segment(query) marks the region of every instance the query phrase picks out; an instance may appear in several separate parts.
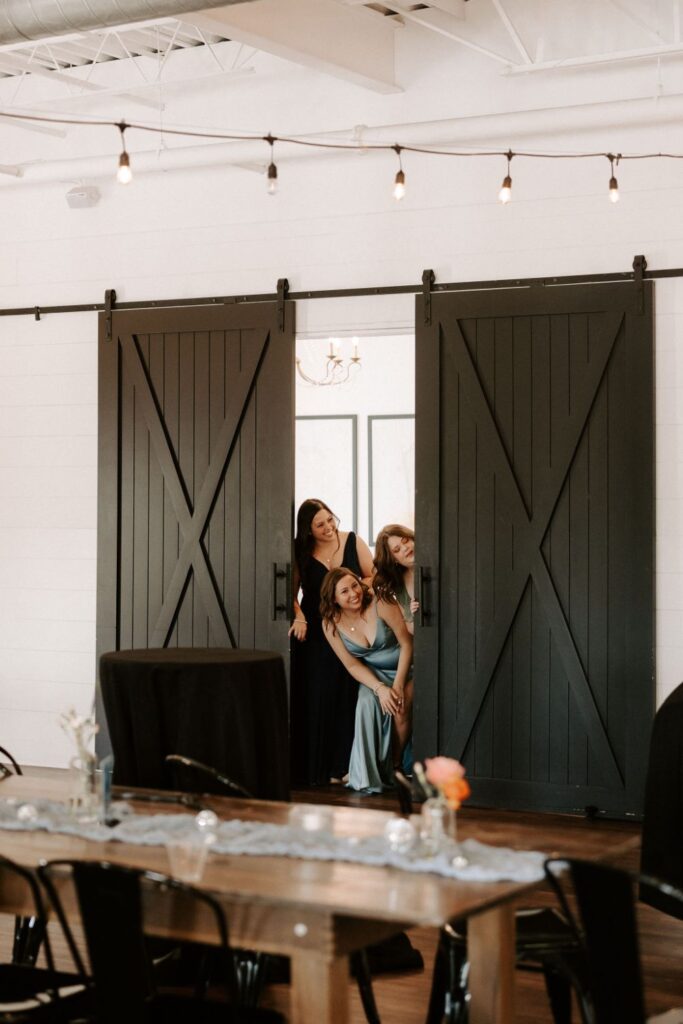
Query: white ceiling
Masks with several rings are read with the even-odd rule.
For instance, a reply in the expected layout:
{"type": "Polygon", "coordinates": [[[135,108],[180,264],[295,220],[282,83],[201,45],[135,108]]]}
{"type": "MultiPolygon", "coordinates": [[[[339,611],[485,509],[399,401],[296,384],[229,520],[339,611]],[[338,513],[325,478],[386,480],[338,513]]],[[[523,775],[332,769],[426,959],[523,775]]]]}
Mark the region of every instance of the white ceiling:
{"type": "Polygon", "coordinates": [[[54,152],[27,152],[13,144],[17,136],[31,132],[36,140],[69,135],[69,128],[4,119],[2,113],[43,112],[48,115],[112,116],[150,121],[168,106],[170,123],[175,123],[179,109],[196,123],[206,91],[213,89],[213,102],[206,104],[206,125],[248,124],[253,110],[250,130],[285,132],[304,123],[304,131],[340,130],[340,117],[347,131],[355,124],[428,123],[440,119],[513,112],[514,108],[560,107],[579,102],[574,85],[583,74],[581,102],[589,100],[587,78],[597,66],[608,85],[597,98],[603,103],[629,99],[617,79],[630,68],[650,75],[639,96],[646,96],[652,77],[667,69],[673,84],[670,93],[683,94],[682,0],[431,0],[422,4],[404,0],[253,0],[172,18],[0,46],[0,124],[12,131],[0,165],[3,180],[30,172],[43,157],[55,160],[54,152]],[[289,123],[261,124],[269,90],[279,99],[278,118],[283,107],[278,68],[309,69],[360,88],[344,108],[318,110],[303,90],[292,101],[289,123]],[[239,123],[224,96],[232,79],[240,84],[239,123]],[[308,122],[296,119],[306,105],[308,122]]]}
{"type": "Polygon", "coordinates": [[[379,92],[399,91],[404,87],[396,68],[395,53],[399,33],[401,46],[420,37],[423,46],[447,40],[455,62],[464,51],[477,53],[505,74],[550,74],[573,67],[641,61],[674,60],[683,56],[680,0],[430,0],[421,4],[408,0],[255,0],[184,16],[143,22],[114,29],[101,29],[44,40],[0,46],[0,80],[13,79],[13,89],[2,91],[2,109],[22,109],[27,77],[39,77],[53,86],[49,93],[42,92],[42,104],[57,103],[65,109],[113,88],[102,67],[115,61],[119,67],[115,91],[134,90],[138,96],[163,81],[182,79],[182,56],[187,49],[205,48],[207,77],[238,72],[245,61],[245,46],[344,78],[379,92]]]}

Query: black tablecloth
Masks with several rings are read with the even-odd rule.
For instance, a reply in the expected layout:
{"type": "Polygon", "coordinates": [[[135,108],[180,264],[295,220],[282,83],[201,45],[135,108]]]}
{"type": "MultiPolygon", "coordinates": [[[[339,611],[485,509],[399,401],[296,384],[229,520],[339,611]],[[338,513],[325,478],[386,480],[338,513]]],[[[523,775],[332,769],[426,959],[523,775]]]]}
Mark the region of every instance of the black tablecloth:
{"type": "Polygon", "coordinates": [[[176,648],[123,651],[102,654],[100,661],[100,682],[114,756],[114,784],[168,789],[173,777],[163,762],[167,754],[181,754],[206,763],[244,787],[254,796],[266,799],[289,799],[289,760],[287,690],[282,656],[271,652],[232,649],[176,648]]]}
{"type": "MultiPolygon", "coordinates": [[[[653,727],[646,787],[642,840],[642,853],[641,868],[644,873],[654,876],[683,890],[683,683],[670,694],[657,712],[653,727]]],[[[683,918],[683,908],[679,902],[662,895],[653,895],[643,890],[642,896],[647,902],[676,917],[683,918]]]]}

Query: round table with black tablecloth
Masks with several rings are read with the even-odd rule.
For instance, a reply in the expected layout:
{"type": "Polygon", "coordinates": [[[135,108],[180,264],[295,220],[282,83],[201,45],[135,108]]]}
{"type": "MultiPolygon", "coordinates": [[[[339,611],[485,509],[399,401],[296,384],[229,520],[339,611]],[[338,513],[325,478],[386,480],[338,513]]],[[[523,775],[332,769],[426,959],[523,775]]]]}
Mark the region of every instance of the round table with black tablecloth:
{"type": "Polygon", "coordinates": [[[287,690],[283,660],[279,654],[261,651],[212,648],[177,648],[118,651],[101,655],[99,676],[114,756],[114,783],[118,785],[158,788],[171,787],[171,775],[163,760],[169,754],[181,754],[209,765],[245,788],[254,796],[265,799],[289,800],[289,758],[287,690]]]}

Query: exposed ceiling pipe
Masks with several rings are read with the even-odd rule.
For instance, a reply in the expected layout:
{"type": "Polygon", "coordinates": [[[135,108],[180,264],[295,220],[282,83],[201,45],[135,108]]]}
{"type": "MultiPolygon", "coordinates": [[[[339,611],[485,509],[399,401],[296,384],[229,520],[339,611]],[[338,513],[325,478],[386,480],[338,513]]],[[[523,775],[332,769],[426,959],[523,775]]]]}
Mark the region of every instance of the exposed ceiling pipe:
{"type": "MultiPolygon", "coordinates": [[[[176,17],[207,8],[207,0],[98,0],[95,4],[90,0],[0,0],[0,46],[23,41],[37,40],[100,28],[118,26],[163,17],[176,17]]],[[[221,0],[220,6],[228,6],[234,3],[253,2],[253,0],[221,0]]]]}
{"type": "MultiPolygon", "coordinates": [[[[365,145],[395,143],[462,148],[522,148],[535,138],[552,139],[554,151],[562,148],[561,137],[566,135],[609,131],[609,140],[601,140],[610,145],[621,128],[659,126],[683,122],[683,94],[658,98],[655,106],[652,98],[631,99],[558,108],[544,108],[498,114],[470,116],[437,121],[367,127],[309,135],[310,140],[357,144],[359,154],[365,145]]],[[[254,171],[266,168],[270,157],[267,143],[259,138],[242,142],[212,142],[139,151],[129,150],[134,175],[215,166],[242,166],[254,171]]],[[[70,182],[115,177],[119,141],[112,135],[112,148],[108,154],[50,161],[36,161],[19,165],[21,177],[0,178],[0,188],[35,182],[70,182]]],[[[339,151],[290,146],[281,141],[278,146],[277,163],[346,156],[339,151]]]]}

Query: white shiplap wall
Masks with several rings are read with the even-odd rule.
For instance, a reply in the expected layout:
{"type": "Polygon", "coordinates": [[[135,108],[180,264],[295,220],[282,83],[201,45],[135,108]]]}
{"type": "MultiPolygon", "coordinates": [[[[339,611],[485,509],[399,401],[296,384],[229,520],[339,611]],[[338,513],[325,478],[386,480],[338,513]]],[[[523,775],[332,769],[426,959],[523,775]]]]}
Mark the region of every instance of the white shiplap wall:
{"type": "Polygon", "coordinates": [[[0,320],[0,619],[0,741],[23,763],[63,765],[72,753],[57,723],[58,715],[70,707],[86,713],[92,704],[94,675],[96,548],[97,426],[96,325],[92,313],[41,319],[11,317],[0,320]]]}

